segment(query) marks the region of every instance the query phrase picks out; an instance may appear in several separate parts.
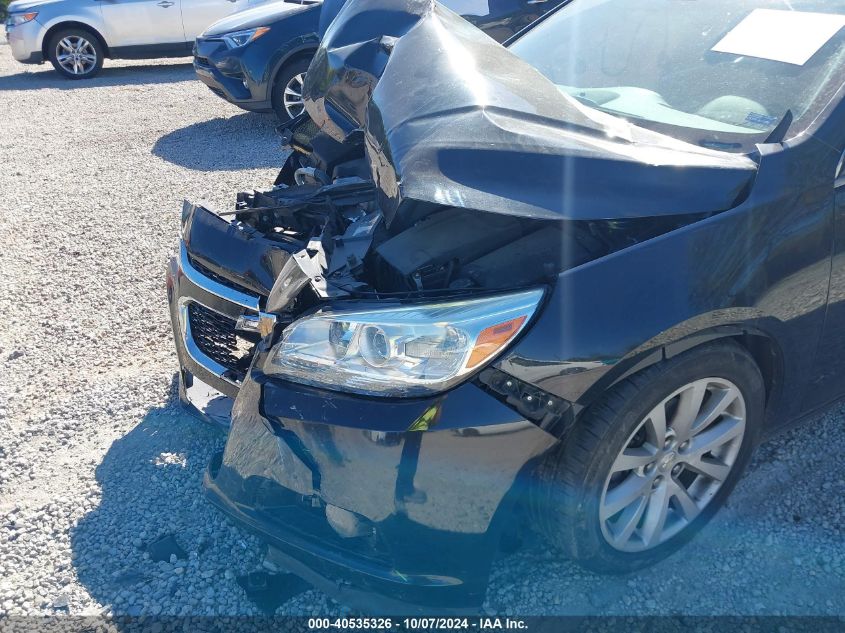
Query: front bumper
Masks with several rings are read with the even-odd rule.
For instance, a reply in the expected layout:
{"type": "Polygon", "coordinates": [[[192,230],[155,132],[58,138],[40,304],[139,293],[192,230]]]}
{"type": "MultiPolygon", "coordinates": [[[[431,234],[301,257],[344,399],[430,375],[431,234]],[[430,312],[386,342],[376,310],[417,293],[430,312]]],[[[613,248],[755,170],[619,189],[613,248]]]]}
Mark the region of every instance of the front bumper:
{"type": "Polygon", "coordinates": [[[201,340],[199,332],[195,331],[198,321],[193,311],[200,308],[202,317],[210,313],[218,316],[223,325],[230,320],[233,335],[238,320],[244,317],[257,321],[260,314],[259,297],[228,286],[198,270],[196,262],[190,257],[186,245],[182,241],[179,256],[170,261],[167,274],[168,297],[171,320],[177,352],[186,388],[190,386],[191,380],[185,380],[186,375],[194,376],[223,394],[233,397],[237,394],[242,378],[233,366],[221,360],[217,353],[224,343],[213,340],[209,342],[201,340]]]}
{"type": "Polygon", "coordinates": [[[10,46],[13,58],[22,63],[39,63],[43,62],[43,56],[41,48],[41,44],[43,36],[43,27],[36,19],[20,25],[12,27],[6,26],[6,36],[10,46]]]}
{"type": "Polygon", "coordinates": [[[452,612],[478,609],[484,599],[490,567],[503,530],[509,525],[523,491],[524,476],[534,461],[556,443],[556,439],[471,382],[439,397],[397,400],[353,397],[269,379],[260,370],[266,353],[261,351],[235,402],[225,453],[210,466],[205,483],[211,501],[269,542],[271,558],[343,602],[370,612],[452,612]]]}
{"type": "Polygon", "coordinates": [[[252,111],[268,111],[272,109],[271,99],[266,85],[262,80],[257,81],[253,79],[253,74],[244,63],[243,56],[245,52],[244,48],[229,49],[222,40],[198,38],[195,43],[193,66],[198,79],[208,86],[211,91],[222,98],[244,109],[252,111]]]}
{"type": "Polygon", "coordinates": [[[179,255],[170,261],[167,273],[167,289],[171,321],[180,368],[180,399],[203,418],[228,426],[229,410],[252,361],[260,334],[261,319],[275,323],[275,317],[262,312],[267,295],[291,254],[282,245],[247,230],[241,230],[203,207],[186,202],[183,207],[183,238],[180,242],[179,255]]]}

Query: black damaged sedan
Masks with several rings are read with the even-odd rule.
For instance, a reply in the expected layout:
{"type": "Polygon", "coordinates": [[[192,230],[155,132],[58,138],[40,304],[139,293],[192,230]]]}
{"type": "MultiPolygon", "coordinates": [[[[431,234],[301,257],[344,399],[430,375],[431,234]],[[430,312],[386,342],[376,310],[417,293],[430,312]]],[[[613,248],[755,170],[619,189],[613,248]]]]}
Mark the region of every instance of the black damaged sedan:
{"type": "Polygon", "coordinates": [[[307,73],[304,114],[286,133],[292,151],[272,190],[239,195],[235,210],[221,214],[185,203],[180,254],[169,270],[168,288],[185,402],[216,420],[234,398],[226,451],[210,465],[205,485],[212,502],[268,541],[268,558],[350,605],[385,611],[468,609],[481,605],[496,548],[519,532],[541,534],[557,551],[596,571],[618,572],[647,566],[678,550],[724,504],[756,445],[770,433],[845,395],[845,207],[840,193],[845,145],[845,2],[740,0],[574,0],[502,47],[446,8],[426,0],[353,0],[334,21],[307,73]]]}

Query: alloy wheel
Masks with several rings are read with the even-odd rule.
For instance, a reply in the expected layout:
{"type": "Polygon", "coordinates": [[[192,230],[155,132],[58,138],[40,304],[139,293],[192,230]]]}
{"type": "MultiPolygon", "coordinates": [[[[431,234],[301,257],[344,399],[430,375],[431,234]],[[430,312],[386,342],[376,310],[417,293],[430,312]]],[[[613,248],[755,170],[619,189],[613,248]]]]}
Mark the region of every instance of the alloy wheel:
{"type": "Polygon", "coordinates": [[[56,46],[56,61],[69,73],[75,75],[85,75],[92,71],[97,65],[97,55],[96,50],[91,42],[83,37],[75,35],[70,35],[61,39],[56,46]]]}
{"type": "Polygon", "coordinates": [[[732,382],[719,378],[703,378],[681,387],[651,410],[628,439],[613,463],[605,481],[599,508],[599,517],[604,538],[616,550],[632,552],[649,550],[669,540],[692,522],[711,501],[734,467],[741,447],[746,425],[746,406],[741,392],[732,382]]]}
{"type": "Polygon", "coordinates": [[[301,114],[304,110],[304,105],[302,96],[305,76],[305,73],[299,73],[291,78],[285,87],[283,95],[283,103],[288,116],[292,119],[301,114]]]}

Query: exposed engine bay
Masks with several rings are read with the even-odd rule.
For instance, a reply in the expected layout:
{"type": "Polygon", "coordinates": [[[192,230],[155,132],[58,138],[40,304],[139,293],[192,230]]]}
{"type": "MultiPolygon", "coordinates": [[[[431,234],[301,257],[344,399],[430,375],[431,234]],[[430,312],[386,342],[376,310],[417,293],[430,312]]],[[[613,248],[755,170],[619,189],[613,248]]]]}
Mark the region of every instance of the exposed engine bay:
{"type": "Polygon", "coordinates": [[[359,136],[340,143],[318,132],[309,118],[294,122],[293,131],[285,130],[285,140],[293,149],[272,190],[238,194],[235,211],[220,213],[242,231],[256,232],[292,255],[271,291],[266,310],[294,315],[322,300],[343,298],[390,299],[394,300],[455,296],[481,292],[517,289],[550,282],[562,272],[690,222],[690,215],[656,218],[602,220],[536,219],[408,200],[388,224],[378,206],[377,188],[369,176],[369,166],[359,136]]]}

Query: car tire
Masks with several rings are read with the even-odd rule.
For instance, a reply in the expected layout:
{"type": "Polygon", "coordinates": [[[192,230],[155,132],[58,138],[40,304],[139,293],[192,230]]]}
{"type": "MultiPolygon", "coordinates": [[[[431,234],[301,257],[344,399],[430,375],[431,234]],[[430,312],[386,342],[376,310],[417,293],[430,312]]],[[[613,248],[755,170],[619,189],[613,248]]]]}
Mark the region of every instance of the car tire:
{"type": "Polygon", "coordinates": [[[305,109],[301,104],[302,82],[310,63],[310,59],[297,59],[283,66],[277,74],[272,90],[272,105],[275,113],[280,122],[287,123],[305,109]]]}
{"type": "Polygon", "coordinates": [[[765,405],[765,386],[759,369],[749,353],[731,340],[702,346],[651,367],[616,385],[601,401],[587,410],[561,444],[539,464],[529,500],[535,526],[552,544],[586,568],[603,573],[623,573],[649,566],[672,554],[693,537],[722,506],[747,465],[761,429],[765,405]],[[666,419],[664,447],[657,449],[661,412],[666,419]],[[713,441],[734,435],[711,451],[699,453],[713,441]],[[733,398],[722,414],[714,415],[718,408],[733,398]],[[699,410],[695,411],[696,398],[703,393],[699,410]],[[705,471],[718,474],[720,480],[703,475],[705,471]],[[738,419],[745,416],[741,433],[738,419]],[[715,418],[707,425],[708,413],[715,418]]]}
{"type": "Polygon", "coordinates": [[[66,78],[77,80],[82,79],[89,79],[97,75],[103,66],[104,50],[98,38],[90,31],[79,28],[70,28],[60,30],[51,37],[47,47],[47,54],[49,60],[57,72],[66,78]]]}

